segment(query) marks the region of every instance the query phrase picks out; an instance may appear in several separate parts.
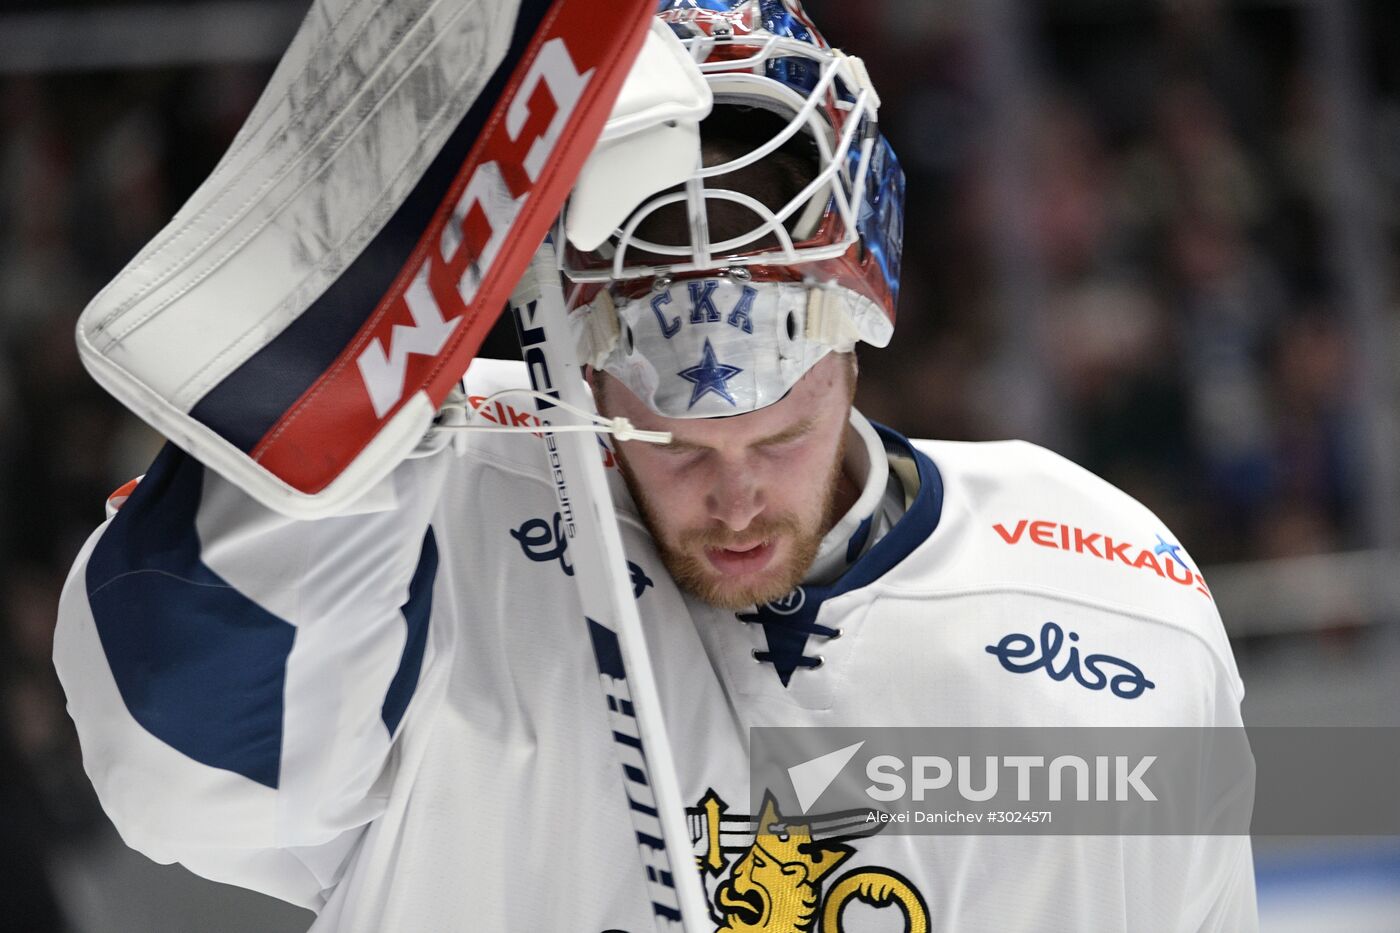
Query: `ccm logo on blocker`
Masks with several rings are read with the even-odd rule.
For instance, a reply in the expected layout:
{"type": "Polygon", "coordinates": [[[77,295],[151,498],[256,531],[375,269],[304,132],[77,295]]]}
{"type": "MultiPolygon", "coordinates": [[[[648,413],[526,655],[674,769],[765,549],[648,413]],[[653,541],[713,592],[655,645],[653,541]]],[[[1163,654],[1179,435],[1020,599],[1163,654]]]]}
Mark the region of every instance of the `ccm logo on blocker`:
{"type": "MultiPolygon", "coordinates": [[[[460,264],[465,227],[470,220],[474,233],[482,227],[489,231],[484,245],[462,271],[455,290],[464,307],[473,301],[486,271],[493,266],[529,195],[513,196],[500,163],[494,160],[482,162],[467,182],[439,239],[436,257],[432,252],[423,260],[404,296],[413,325],[393,325],[388,341],[372,340],[356,361],[377,417],[381,418],[398,404],[403,395],[409,354],[437,355],[462,320],[460,307],[451,319],[445,318],[433,285],[434,265],[440,261],[443,268],[460,264]]],[[[579,73],[562,38],[547,41],[511,101],[505,123],[510,140],[518,141],[530,114],[530,100],[542,85],[548,89],[557,109],[540,135],[532,142],[520,165],[531,184],[535,183],[589,82],[594,69],[579,73]]]]}

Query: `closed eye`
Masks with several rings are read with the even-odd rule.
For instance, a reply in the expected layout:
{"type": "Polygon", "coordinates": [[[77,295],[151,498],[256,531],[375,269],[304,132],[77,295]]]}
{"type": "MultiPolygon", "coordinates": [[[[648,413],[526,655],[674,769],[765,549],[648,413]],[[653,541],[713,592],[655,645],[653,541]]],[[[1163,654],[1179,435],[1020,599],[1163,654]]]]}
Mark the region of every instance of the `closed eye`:
{"type": "Polygon", "coordinates": [[[802,440],[810,433],[814,424],[814,419],[809,417],[790,428],[757,442],[755,446],[762,449],[779,449],[802,440]]]}
{"type": "Polygon", "coordinates": [[[704,451],[708,449],[701,445],[693,444],[682,441],[674,440],[668,443],[656,446],[654,449],[664,453],[676,456],[680,456],[696,454],[704,451]]]}

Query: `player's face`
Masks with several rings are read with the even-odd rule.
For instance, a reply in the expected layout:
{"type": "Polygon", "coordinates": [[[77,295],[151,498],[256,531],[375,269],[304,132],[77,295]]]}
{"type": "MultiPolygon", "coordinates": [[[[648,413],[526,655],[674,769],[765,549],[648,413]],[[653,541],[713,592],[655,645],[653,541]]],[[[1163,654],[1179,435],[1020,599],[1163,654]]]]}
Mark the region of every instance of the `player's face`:
{"type": "Polygon", "coordinates": [[[672,577],[684,589],[714,605],[734,609],[765,603],[788,593],[806,575],[824,534],[853,499],[842,476],[842,461],[853,389],[853,375],[846,359],[830,353],[802,377],[784,399],[757,411],[727,418],[673,420],[654,413],[622,383],[603,373],[599,404],[609,416],[624,416],[640,429],[670,431],[674,439],[667,446],[631,441],[620,444],[619,459],[629,486],[672,577]]]}

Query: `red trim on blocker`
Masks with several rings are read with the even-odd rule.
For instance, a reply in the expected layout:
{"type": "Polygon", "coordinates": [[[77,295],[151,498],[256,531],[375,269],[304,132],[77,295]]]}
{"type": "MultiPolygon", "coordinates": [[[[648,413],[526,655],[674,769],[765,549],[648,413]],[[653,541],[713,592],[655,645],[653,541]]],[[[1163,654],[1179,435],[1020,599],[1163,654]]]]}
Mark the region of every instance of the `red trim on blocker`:
{"type": "Polygon", "coordinates": [[[626,0],[601,6],[590,0],[556,0],[529,44],[479,138],[406,263],[352,342],[253,448],[252,458],[292,487],[308,495],[322,491],[356,458],[407,400],[423,389],[439,405],[476,353],[560,209],[601,130],[649,25],[655,0],[626,0]]]}

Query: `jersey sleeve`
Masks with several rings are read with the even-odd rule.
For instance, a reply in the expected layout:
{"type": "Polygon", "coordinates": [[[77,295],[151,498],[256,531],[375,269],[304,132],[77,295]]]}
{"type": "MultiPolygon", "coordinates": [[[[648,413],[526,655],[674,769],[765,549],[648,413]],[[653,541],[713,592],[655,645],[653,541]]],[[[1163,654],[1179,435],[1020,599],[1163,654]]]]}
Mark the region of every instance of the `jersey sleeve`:
{"type": "MultiPolygon", "coordinates": [[[[1178,928],[1206,933],[1257,933],[1259,926],[1251,837],[1238,831],[1242,812],[1249,813],[1255,790],[1255,771],[1232,766],[1224,783],[1210,782],[1210,804],[1215,834],[1180,838],[1191,849],[1186,881],[1180,893],[1178,928]]],[[[1174,619],[1178,626],[1183,647],[1176,652],[1163,652],[1164,657],[1180,653],[1177,677],[1194,672],[1194,691],[1184,692],[1181,706],[1170,722],[1211,731],[1223,729],[1225,735],[1242,736],[1243,723],[1241,706],[1245,690],[1214,598],[1185,600],[1174,619]]],[[[1164,837],[1151,837],[1152,843],[1170,844],[1164,837]]],[[[1233,745],[1244,738],[1219,740],[1233,745]]]]}
{"type": "Polygon", "coordinates": [[[394,770],[394,740],[420,680],[433,661],[428,635],[439,549],[430,518],[452,457],[444,454],[406,461],[345,515],[299,522],[271,512],[170,444],[118,510],[86,543],[65,585],[55,637],[55,662],[80,739],[85,765],[105,809],[127,843],[162,864],[177,861],[207,878],[245,886],[314,909],[337,880],[347,855],[379,811],[394,770]]]}

